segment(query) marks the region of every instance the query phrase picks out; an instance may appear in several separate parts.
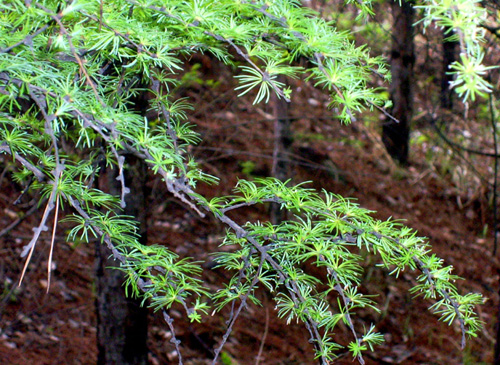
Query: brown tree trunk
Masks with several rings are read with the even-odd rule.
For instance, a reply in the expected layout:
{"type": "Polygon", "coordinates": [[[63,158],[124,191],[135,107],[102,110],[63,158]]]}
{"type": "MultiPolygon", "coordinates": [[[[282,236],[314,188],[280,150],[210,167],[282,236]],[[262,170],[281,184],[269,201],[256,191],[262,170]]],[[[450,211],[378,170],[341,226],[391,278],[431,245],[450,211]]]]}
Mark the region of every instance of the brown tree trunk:
{"type": "MultiPolygon", "coordinates": [[[[110,253],[106,246],[97,242],[96,247],[96,301],[97,325],[98,364],[102,365],[106,364],[135,365],[147,364],[147,308],[140,307],[140,300],[126,297],[123,285],[124,277],[123,272],[111,268],[119,266],[118,262],[110,258],[110,253]]],[[[122,213],[126,215],[134,216],[140,223],[141,243],[146,244],[145,195],[144,191],[145,181],[145,169],[143,163],[136,161],[131,164],[125,175],[127,184],[132,193],[126,195],[126,207],[122,213]]],[[[99,180],[103,190],[108,191],[114,195],[120,195],[120,184],[116,179],[116,169],[106,171],[99,180]]],[[[133,158],[127,158],[128,163],[133,158]]]]}
{"type": "MultiPolygon", "coordinates": [[[[273,99],[274,129],[274,144],[273,157],[272,176],[282,181],[284,181],[290,178],[290,148],[292,143],[291,120],[288,113],[288,104],[283,98],[279,98],[274,94],[272,94],[273,99]]],[[[270,219],[273,224],[279,224],[285,218],[283,209],[282,211],[279,204],[271,204],[270,209],[270,219]]],[[[278,81],[285,83],[286,81],[285,76],[279,76],[278,81]]]]}
{"type": "MultiPolygon", "coordinates": [[[[494,355],[493,364],[498,365],[500,365],[500,302],[497,306],[497,322],[495,328],[496,326],[496,340],[494,346],[494,355]]],[[[500,275],[500,268],[497,267],[495,271],[497,275],[500,275]]],[[[500,296],[500,288],[498,291],[498,295],[500,296]]],[[[497,234],[496,230],[493,234],[497,234]]],[[[500,280],[499,278],[499,282],[500,284],[500,280]]]]}
{"type": "Polygon", "coordinates": [[[452,80],[453,82],[453,75],[449,74],[450,70],[449,67],[456,59],[456,54],[458,47],[459,43],[456,41],[448,41],[444,40],[452,34],[445,34],[445,31],[443,31],[443,61],[442,65],[441,88],[441,98],[440,96],[441,107],[447,109],[452,109],[453,105],[453,92],[449,85],[452,80]]]}
{"type": "Polygon", "coordinates": [[[391,114],[400,122],[398,123],[391,119],[385,120],[383,125],[382,138],[388,152],[393,159],[397,160],[404,165],[408,162],[410,124],[413,108],[412,93],[413,71],[413,67],[415,60],[413,36],[413,28],[414,10],[410,2],[403,1],[400,6],[398,2],[391,2],[393,18],[393,31],[392,35],[393,41],[390,61],[392,76],[392,82],[390,88],[390,95],[393,102],[393,107],[391,114]]]}

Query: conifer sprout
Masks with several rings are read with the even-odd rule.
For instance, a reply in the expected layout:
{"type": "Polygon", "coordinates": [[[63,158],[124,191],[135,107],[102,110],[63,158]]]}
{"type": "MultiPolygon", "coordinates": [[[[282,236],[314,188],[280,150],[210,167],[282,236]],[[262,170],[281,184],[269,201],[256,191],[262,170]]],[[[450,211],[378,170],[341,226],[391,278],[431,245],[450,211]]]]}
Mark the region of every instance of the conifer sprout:
{"type": "MultiPolygon", "coordinates": [[[[342,32],[297,1],[194,0],[14,1],[0,4],[0,154],[16,169],[11,178],[38,193],[45,211],[30,243],[22,251],[29,261],[41,231],[58,229],[50,220],[55,209],[72,227],[67,240],[99,238],[106,246],[125,274],[127,295],[143,298],[143,304],[161,312],[174,336],[173,341],[182,364],[182,344],[175,338],[175,323],[168,313],[173,304],[182,305],[189,321],[202,321],[211,313],[215,316],[223,307],[231,306],[227,331],[215,352],[215,363],[241,311],[250,303],[260,305],[255,291],[263,287],[273,295],[280,319],[303,322],[320,362],[327,364],[341,351],[347,351],[362,364],[364,351],[373,350],[384,340],[374,325],[364,329],[356,323],[356,310],[367,307],[379,311],[371,296],[359,292],[362,276],[362,251],[377,254],[379,268],[397,276],[404,270],[414,273],[417,283],[410,292],[431,301],[430,308],[444,323],[457,323],[462,333],[461,344],[464,348],[467,336],[476,336],[481,324],[474,309],[484,301],[480,294],[459,294],[451,268],[432,253],[428,241],[398,222],[377,220],[352,201],[326,191],[319,192],[272,178],[239,181],[233,195],[208,199],[196,192],[198,183],[217,184],[217,177],[205,173],[188,153],[188,147],[201,141],[193,125],[188,123],[192,107],[187,99],[176,99],[175,88],[183,71],[183,60],[195,53],[208,53],[225,64],[237,67],[238,93],[242,96],[256,89],[254,104],[268,101],[272,93],[288,101],[292,92],[277,76],[304,77],[331,94],[331,106],[339,119],[347,124],[366,108],[384,109],[387,102],[384,91],[369,86],[374,74],[391,79],[384,58],[371,55],[367,46],[357,47],[346,32],[342,32]],[[201,216],[210,215],[228,227],[222,245],[233,247],[215,253],[217,265],[235,275],[214,293],[201,279],[202,265],[193,259],[180,257],[164,245],[140,245],[134,218],[116,213],[125,204],[124,197],[129,193],[122,171],[130,154],[146,162],[151,173],[162,177],[168,191],[201,216]],[[237,222],[230,217],[234,210],[273,202],[289,212],[290,219],[274,225],[268,222],[237,222]],[[122,193],[114,197],[94,187],[100,161],[117,169],[122,193]],[[132,107],[133,98],[146,91],[151,95],[149,115],[155,114],[154,123],[132,107]],[[335,329],[341,321],[353,334],[346,348],[335,342],[335,329]],[[326,283],[302,269],[306,261],[325,271],[326,283]],[[298,58],[307,59],[306,66],[298,67],[298,58]]],[[[485,80],[480,23],[486,19],[486,11],[476,1],[452,0],[446,2],[424,1],[425,22],[454,29],[462,47],[462,62],[453,66],[457,76],[454,85],[465,100],[490,91],[492,86],[485,80]]],[[[349,1],[359,6],[361,18],[373,13],[370,1],[349,1]]]]}

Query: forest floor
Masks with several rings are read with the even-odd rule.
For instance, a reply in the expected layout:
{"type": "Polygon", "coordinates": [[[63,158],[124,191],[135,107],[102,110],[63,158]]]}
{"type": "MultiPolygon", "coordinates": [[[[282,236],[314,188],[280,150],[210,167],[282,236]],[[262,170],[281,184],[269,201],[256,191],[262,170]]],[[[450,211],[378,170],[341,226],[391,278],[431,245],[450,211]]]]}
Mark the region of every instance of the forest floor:
{"type": "MultiPolygon", "coordinates": [[[[426,310],[433,302],[410,296],[408,289],[415,284],[418,272],[403,272],[398,279],[376,266],[378,257],[367,255],[362,291],[377,295],[380,313],[360,312],[358,319],[368,327],[372,322],[385,337],[385,343],[366,355],[368,364],[475,364],[492,362],[498,303],[498,261],[492,258],[493,242],[491,231],[491,211],[484,193],[465,194],[437,165],[426,163],[427,147],[423,144],[413,146],[408,167],[398,167],[387,157],[374,127],[361,120],[349,126],[340,125],[323,106],[327,100],[323,94],[296,81],[294,98],[290,112],[294,137],[290,153],[292,182],[313,181],[308,186],[355,198],[360,205],[376,212],[375,216],[381,219],[404,219],[406,224],[428,238],[436,254],[455,267],[454,273],[466,279],[457,283],[462,292],[480,292],[489,300],[478,310],[485,327],[477,338],[468,340],[465,350],[460,349],[460,329],[454,324],[449,327],[426,310]]],[[[19,257],[22,247],[30,240],[43,208],[41,208],[0,239],[0,276],[3,294],[0,298],[0,364],[92,364],[96,362],[93,266],[94,244],[66,242],[63,225],[58,232],[54,257],[55,268],[48,295],[46,271],[50,232],[43,233],[22,286],[16,288],[25,260],[19,257]]],[[[271,174],[273,159],[273,111],[236,97],[232,88],[224,84],[214,87],[195,83],[181,92],[195,101],[196,109],[190,119],[203,139],[203,143],[189,151],[199,159],[206,172],[222,178],[217,186],[199,186],[199,192],[209,196],[229,194],[239,178],[249,179],[271,174]]],[[[277,318],[272,299],[262,292],[259,296],[264,307],[250,306],[242,313],[224,350],[225,364],[254,364],[260,352],[260,364],[313,364],[311,345],[304,327],[294,323],[289,325],[277,318]]],[[[160,179],[152,177],[149,183],[149,242],[164,244],[181,256],[189,256],[210,263],[225,230],[211,218],[200,218],[164,191],[160,179]]],[[[177,330],[176,336],[181,340],[185,364],[209,364],[213,350],[225,331],[225,322],[216,316],[208,318],[204,324],[189,324],[177,310],[171,310],[177,330]]],[[[178,358],[170,341],[171,332],[159,316],[151,313],[149,337],[150,364],[177,363],[178,358]]],[[[0,177],[0,230],[6,227],[35,204],[36,198],[27,196],[19,206],[11,204],[20,195],[20,187],[12,183],[8,172],[0,177]]],[[[214,289],[230,277],[220,269],[206,269],[203,278],[214,289]]],[[[233,217],[241,222],[267,218],[266,210],[248,210],[233,217]]],[[[335,341],[346,344],[349,337],[348,328],[339,326],[335,341]]],[[[350,356],[341,356],[336,363],[352,364],[350,356]]]]}

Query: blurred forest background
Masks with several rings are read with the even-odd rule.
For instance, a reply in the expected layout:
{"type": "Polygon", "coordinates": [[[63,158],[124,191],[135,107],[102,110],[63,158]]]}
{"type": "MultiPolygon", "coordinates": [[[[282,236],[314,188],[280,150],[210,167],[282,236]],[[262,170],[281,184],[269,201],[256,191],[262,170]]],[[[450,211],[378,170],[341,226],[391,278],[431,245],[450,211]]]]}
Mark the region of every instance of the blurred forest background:
{"type": "MultiPolygon", "coordinates": [[[[204,54],[185,59],[186,72],[176,93],[189,99],[196,107],[189,119],[204,140],[191,151],[207,172],[221,177],[220,185],[199,188],[207,198],[230,193],[238,178],[274,176],[295,182],[312,181],[309,186],[356,198],[361,206],[374,210],[377,217],[402,219],[429,239],[435,252],[467,280],[459,284],[461,291],[481,292],[489,300],[478,310],[485,330],[460,351],[460,329],[440,322],[425,308],[432,303],[413,299],[407,290],[415,279],[405,272],[398,280],[382,271],[366,270],[363,282],[367,292],[378,295],[380,315],[369,311],[359,317],[368,324],[374,321],[379,331],[386,334],[386,342],[366,358],[369,364],[415,364],[493,363],[498,311],[499,264],[494,234],[499,229],[496,217],[498,110],[499,88],[497,83],[490,99],[481,97],[466,105],[449,89],[448,65],[460,56],[456,42],[446,42],[442,30],[431,26],[424,34],[418,21],[422,15],[405,3],[379,1],[375,6],[375,16],[363,23],[356,21],[357,9],[340,1],[312,0],[303,3],[319,12],[339,29],[350,31],[357,44],[368,44],[373,54],[386,56],[393,69],[393,80],[390,86],[374,77],[374,83],[387,88],[394,102],[392,113],[399,123],[377,110],[357,116],[357,121],[347,126],[335,119],[335,111],[327,111],[328,95],[305,81],[286,79],[293,91],[291,104],[274,99],[268,104],[252,105],[254,95],[237,98],[233,70],[204,54]]],[[[35,196],[14,207],[13,202],[21,193],[22,187],[13,185],[9,178],[9,156],[0,155],[0,274],[2,289],[0,300],[0,362],[7,364],[91,364],[97,362],[95,298],[98,285],[94,276],[95,246],[67,241],[63,232],[56,240],[53,281],[47,295],[46,265],[48,258],[49,232],[42,236],[23,287],[16,287],[25,261],[18,257],[41,213],[35,196]]],[[[221,362],[230,364],[268,364],[311,364],[312,352],[306,331],[292,323],[290,327],[276,317],[273,302],[262,292],[263,308],[251,306],[241,316],[224,350],[221,362]]],[[[143,211],[147,242],[168,242],[170,248],[178,254],[204,260],[208,269],[214,259],[207,254],[219,245],[224,228],[213,219],[197,217],[165,191],[159,178],[137,169],[136,174],[143,176],[143,191],[147,209],[143,211]]],[[[176,337],[182,341],[186,365],[210,363],[212,349],[225,331],[225,325],[217,316],[210,322],[193,325],[178,319],[176,337]]],[[[148,362],[152,364],[177,363],[174,347],[169,341],[171,334],[160,316],[149,313],[148,362]]],[[[497,18],[491,20],[486,30],[486,65],[500,65],[500,25],[497,18]]],[[[221,269],[204,271],[204,281],[217,283],[227,278],[221,269]]],[[[248,209],[245,214],[254,220],[267,215],[265,210],[248,209]]],[[[498,14],[500,4],[495,0],[482,2],[494,14],[498,14]]],[[[489,79],[498,83],[498,70],[489,70],[489,79]]],[[[338,363],[351,363],[352,359],[340,357],[338,363]]],[[[349,336],[347,326],[338,336],[349,336]]],[[[366,255],[367,264],[376,259],[366,255]]],[[[278,220],[280,212],[271,212],[278,220]]]]}

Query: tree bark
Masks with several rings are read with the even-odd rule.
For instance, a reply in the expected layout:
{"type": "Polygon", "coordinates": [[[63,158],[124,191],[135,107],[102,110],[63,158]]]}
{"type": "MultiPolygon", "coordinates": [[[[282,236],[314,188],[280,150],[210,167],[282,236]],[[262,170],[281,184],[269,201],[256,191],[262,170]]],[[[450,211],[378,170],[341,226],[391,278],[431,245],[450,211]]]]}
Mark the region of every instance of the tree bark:
{"type": "MultiPolygon", "coordinates": [[[[290,176],[290,164],[289,160],[290,152],[290,148],[292,143],[291,120],[288,113],[288,104],[283,98],[279,98],[274,94],[272,96],[273,100],[274,128],[274,142],[273,157],[272,176],[282,181],[287,180],[290,176]]],[[[279,204],[273,203],[270,207],[270,221],[274,224],[279,224],[285,218],[283,209],[282,211],[279,204]]],[[[286,81],[285,76],[279,76],[278,81],[285,83],[286,81]]]]}
{"type": "MultiPolygon", "coordinates": [[[[102,365],[106,364],[137,365],[147,364],[147,320],[148,310],[140,306],[141,300],[126,297],[123,285],[124,277],[122,272],[113,268],[118,267],[119,263],[110,258],[110,253],[106,246],[96,242],[96,296],[97,330],[98,364],[102,365]]],[[[122,214],[133,216],[140,222],[140,235],[141,243],[146,244],[147,239],[146,235],[145,184],[145,178],[146,172],[143,163],[128,157],[126,161],[131,162],[125,174],[127,185],[131,191],[125,199],[127,205],[122,214]]],[[[116,179],[117,174],[115,169],[106,171],[100,178],[101,189],[107,190],[114,195],[120,195],[120,184],[116,179]]]]}
{"type": "Polygon", "coordinates": [[[446,41],[445,38],[449,37],[451,34],[446,35],[443,29],[443,39],[442,43],[443,49],[443,61],[442,65],[441,86],[441,98],[440,96],[441,107],[445,109],[452,109],[453,105],[453,91],[449,86],[451,81],[453,81],[453,75],[449,74],[450,70],[449,67],[456,59],[456,54],[458,47],[459,43],[456,41],[446,41]]]}
{"type": "Polygon", "coordinates": [[[389,118],[384,121],[382,133],[382,140],[392,158],[404,165],[408,162],[410,123],[412,117],[413,107],[412,95],[413,67],[415,60],[413,35],[413,28],[414,10],[410,2],[402,1],[401,6],[396,2],[392,2],[391,5],[393,17],[393,31],[392,35],[393,39],[390,62],[392,75],[392,82],[390,88],[390,95],[393,102],[393,107],[391,113],[399,122],[398,123],[389,118]]]}

